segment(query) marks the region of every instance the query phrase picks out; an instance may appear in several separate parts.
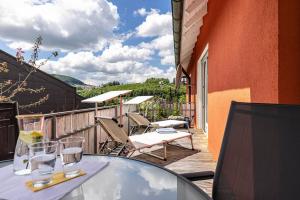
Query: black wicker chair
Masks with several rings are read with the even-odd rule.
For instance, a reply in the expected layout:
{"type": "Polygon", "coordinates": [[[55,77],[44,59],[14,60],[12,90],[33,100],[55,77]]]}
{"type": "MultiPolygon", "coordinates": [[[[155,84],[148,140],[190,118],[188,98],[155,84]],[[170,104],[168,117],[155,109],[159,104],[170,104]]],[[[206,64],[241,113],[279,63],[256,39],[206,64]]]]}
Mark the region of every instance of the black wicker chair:
{"type": "Polygon", "coordinates": [[[203,172],[182,174],[191,181],[214,178],[212,196],[214,200],[249,200],[256,199],[261,200],[300,199],[300,183],[299,185],[300,176],[300,105],[261,104],[232,102],[229,114],[217,167],[214,177],[212,172],[203,172]]]}

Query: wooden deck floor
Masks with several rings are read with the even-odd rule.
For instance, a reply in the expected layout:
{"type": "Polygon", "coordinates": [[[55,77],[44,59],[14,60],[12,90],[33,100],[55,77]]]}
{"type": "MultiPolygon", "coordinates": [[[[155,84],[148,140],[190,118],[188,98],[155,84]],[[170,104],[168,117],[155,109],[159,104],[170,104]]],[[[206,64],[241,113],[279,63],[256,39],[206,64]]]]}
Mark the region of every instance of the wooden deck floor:
{"type": "MultiPolygon", "coordinates": [[[[171,145],[167,146],[167,154],[168,160],[164,161],[145,155],[136,154],[133,158],[143,160],[157,164],[165,167],[169,169],[178,173],[193,172],[200,171],[215,170],[216,163],[213,159],[211,153],[208,152],[207,147],[207,137],[202,133],[198,131],[193,134],[193,140],[195,151],[188,149],[171,145]]],[[[208,180],[206,181],[198,181],[194,183],[206,192],[211,195],[212,189],[212,180],[208,180]]],[[[190,143],[188,139],[182,139],[176,143],[180,144],[182,146],[190,148],[191,147],[190,143]]],[[[162,153],[162,148],[150,149],[152,151],[158,154],[162,153]]]]}

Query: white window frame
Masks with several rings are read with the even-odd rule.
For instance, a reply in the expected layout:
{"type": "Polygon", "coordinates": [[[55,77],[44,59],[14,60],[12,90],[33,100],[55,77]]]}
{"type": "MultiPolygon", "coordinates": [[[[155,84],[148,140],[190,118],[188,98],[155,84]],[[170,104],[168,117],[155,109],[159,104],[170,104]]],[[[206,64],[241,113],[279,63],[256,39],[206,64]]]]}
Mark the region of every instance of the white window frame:
{"type": "MultiPolygon", "coordinates": [[[[203,92],[202,85],[202,61],[205,55],[208,59],[208,54],[209,44],[207,44],[202,52],[202,53],[198,60],[197,65],[197,102],[196,106],[197,118],[197,128],[202,129],[207,136],[208,132],[208,121],[207,116],[205,125],[203,125],[203,112],[206,112],[206,116],[208,111],[207,112],[208,103],[206,99],[206,107],[204,110],[202,104],[203,104],[202,99],[203,92]]],[[[207,84],[208,76],[207,71],[206,71],[206,85],[205,85],[207,93],[208,93],[208,89],[207,84]]],[[[205,69],[208,70],[208,66],[205,67],[207,68],[205,69]]]]}

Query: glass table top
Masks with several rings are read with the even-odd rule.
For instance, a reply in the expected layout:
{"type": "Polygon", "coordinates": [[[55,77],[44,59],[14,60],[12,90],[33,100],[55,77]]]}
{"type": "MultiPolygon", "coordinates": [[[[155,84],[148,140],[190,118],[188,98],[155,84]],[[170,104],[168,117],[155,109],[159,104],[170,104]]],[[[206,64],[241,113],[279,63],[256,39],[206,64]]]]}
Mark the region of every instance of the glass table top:
{"type": "Polygon", "coordinates": [[[64,199],[75,199],[72,197],[84,197],[84,199],[108,199],[115,200],[119,199],[130,200],[154,200],[152,199],[161,200],[194,200],[209,199],[208,196],[194,185],[178,176],[164,169],[139,161],[124,158],[101,156],[86,156],[85,159],[92,160],[108,161],[109,165],[92,178],[86,182],[80,187],[65,197],[64,199]]]}
{"type": "MultiPolygon", "coordinates": [[[[83,160],[103,161],[107,161],[109,162],[108,166],[101,170],[101,171],[77,188],[63,198],[65,200],[80,200],[78,199],[91,200],[101,199],[110,200],[178,200],[202,200],[210,199],[209,196],[195,185],[172,172],[163,168],[159,167],[140,161],[119,157],[97,156],[90,156],[84,155],[83,160]]],[[[1,167],[6,163],[2,163],[0,166],[1,167]]]]}

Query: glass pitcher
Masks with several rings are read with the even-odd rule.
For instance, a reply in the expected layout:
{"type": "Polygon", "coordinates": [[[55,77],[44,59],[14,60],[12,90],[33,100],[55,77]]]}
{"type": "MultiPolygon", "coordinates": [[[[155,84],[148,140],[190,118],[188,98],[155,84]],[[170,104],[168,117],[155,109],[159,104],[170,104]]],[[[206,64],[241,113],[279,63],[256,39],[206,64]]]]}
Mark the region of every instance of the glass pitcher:
{"type": "Polygon", "coordinates": [[[16,146],[14,156],[13,169],[15,174],[18,175],[25,175],[30,174],[29,161],[29,147],[28,145],[38,142],[40,142],[44,139],[44,135],[42,131],[43,130],[44,122],[44,115],[39,114],[37,115],[19,115],[15,117],[18,119],[19,133],[19,135],[16,146]]]}

